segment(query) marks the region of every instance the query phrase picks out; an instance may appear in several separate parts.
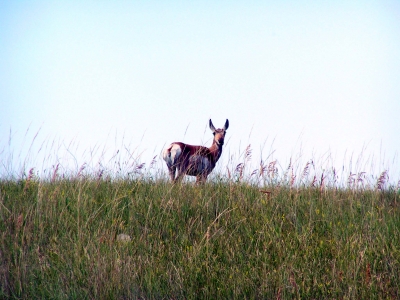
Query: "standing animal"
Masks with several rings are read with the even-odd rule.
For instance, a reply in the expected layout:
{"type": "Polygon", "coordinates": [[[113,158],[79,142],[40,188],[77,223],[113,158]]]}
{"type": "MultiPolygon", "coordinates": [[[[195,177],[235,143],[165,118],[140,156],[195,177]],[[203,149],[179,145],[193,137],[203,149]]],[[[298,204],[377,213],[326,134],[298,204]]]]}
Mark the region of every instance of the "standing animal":
{"type": "Polygon", "coordinates": [[[166,162],[171,180],[174,182],[181,180],[184,175],[196,176],[196,183],[205,182],[208,176],[214,168],[222,153],[222,149],[226,132],[229,126],[229,122],[227,118],[223,129],[216,129],[210,118],[209,123],[209,127],[213,133],[214,137],[211,147],[209,148],[202,146],[195,146],[186,144],[179,142],[175,142],[163,151],[163,158],[166,162]]]}

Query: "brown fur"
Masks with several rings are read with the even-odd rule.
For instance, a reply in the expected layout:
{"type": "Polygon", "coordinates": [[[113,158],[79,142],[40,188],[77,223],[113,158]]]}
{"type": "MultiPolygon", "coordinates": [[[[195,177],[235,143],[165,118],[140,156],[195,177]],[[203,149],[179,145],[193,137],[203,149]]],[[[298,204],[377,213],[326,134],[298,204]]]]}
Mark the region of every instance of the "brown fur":
{"type": "Polygon", "coordinates": [[[174,142],[165,150],[163,155],[168,167],[171,180],[175,182],[182,179],[184,175],[196,176],[196,182],[205,182],[208,176],[214,168],[221,155],[224,142],[224,139],[229,123],[227,119],[223,129],[215,129],[210,119],[210,128],[213,132],[214,136],[213,142],[210,148],[185,144],[181,142],[174,142]],[[179,153],[174,153],[171,152],[174,147],[182,152],[179,153]],[[177,176],[175,177],[176,170],[178,170],[177,176]],[[175,154],[177,157],[171,157],[175,154]]]}

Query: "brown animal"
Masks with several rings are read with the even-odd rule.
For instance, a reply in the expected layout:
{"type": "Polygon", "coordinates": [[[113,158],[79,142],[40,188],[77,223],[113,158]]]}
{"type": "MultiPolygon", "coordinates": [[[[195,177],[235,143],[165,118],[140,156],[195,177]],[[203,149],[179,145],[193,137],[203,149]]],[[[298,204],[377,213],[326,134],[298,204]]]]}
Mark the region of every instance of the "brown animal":
{"type": "Polygon", "coordinates": [[[196,183],[205,182],[209,174],[211,173],[222,153],[222,149],[226,132],[229,126],[228,118],[222,129],[215,129],[210,118],[209,122],[209,126],[214,136],[213,142],[210,148],[202,146],[195,146],[177,142],[172,143],[169,147],[164,150],[163,154],[163,158],[166,162],[171,180],[174,182],[181,180],[184,175],[196,176],[196,183]]]}

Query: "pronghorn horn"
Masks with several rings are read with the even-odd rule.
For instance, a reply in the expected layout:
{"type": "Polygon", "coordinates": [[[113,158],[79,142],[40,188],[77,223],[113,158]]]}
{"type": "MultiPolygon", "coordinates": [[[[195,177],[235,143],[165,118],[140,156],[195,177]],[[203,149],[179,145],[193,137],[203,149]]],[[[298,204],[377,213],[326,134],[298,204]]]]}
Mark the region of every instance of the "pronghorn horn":
{"type": "Polygon", "coordinates": [[[229,122],[227,118],[226,121],[226,122],[223,128],[225,130],[227,130],[229,126],[229,122]]]}
{"type": "Polygon", "coordinates": [[[216,130],[210,118],[209,122],[209,126],[212,132],[214,133],[216,130]]]}

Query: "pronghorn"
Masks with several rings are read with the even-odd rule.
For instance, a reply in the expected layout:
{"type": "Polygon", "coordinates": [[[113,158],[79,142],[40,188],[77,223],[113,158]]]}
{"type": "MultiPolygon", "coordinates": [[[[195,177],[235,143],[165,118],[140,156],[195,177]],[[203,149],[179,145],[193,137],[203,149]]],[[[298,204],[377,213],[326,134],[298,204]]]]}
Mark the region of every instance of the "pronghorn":
{"type": "Polygon", "coordinates": [[[227,118],[223,129],[216,129],[210,118],[209,122],[209,126],[214,136],[213,142],[210,148],[202,146],[195,146],[177,142],[172,143],[169,147],[164,150],[163,154],[163,158],[166,162],[171,180],[175,182],[182,179],[184,175],[196,176],[196,183],[205,182],[208,176],[212,171],[221,155],[226,131],[229,126],[229,122],[227,118]],[[177,169],[177,175],[175,175],[177,169]]]}

